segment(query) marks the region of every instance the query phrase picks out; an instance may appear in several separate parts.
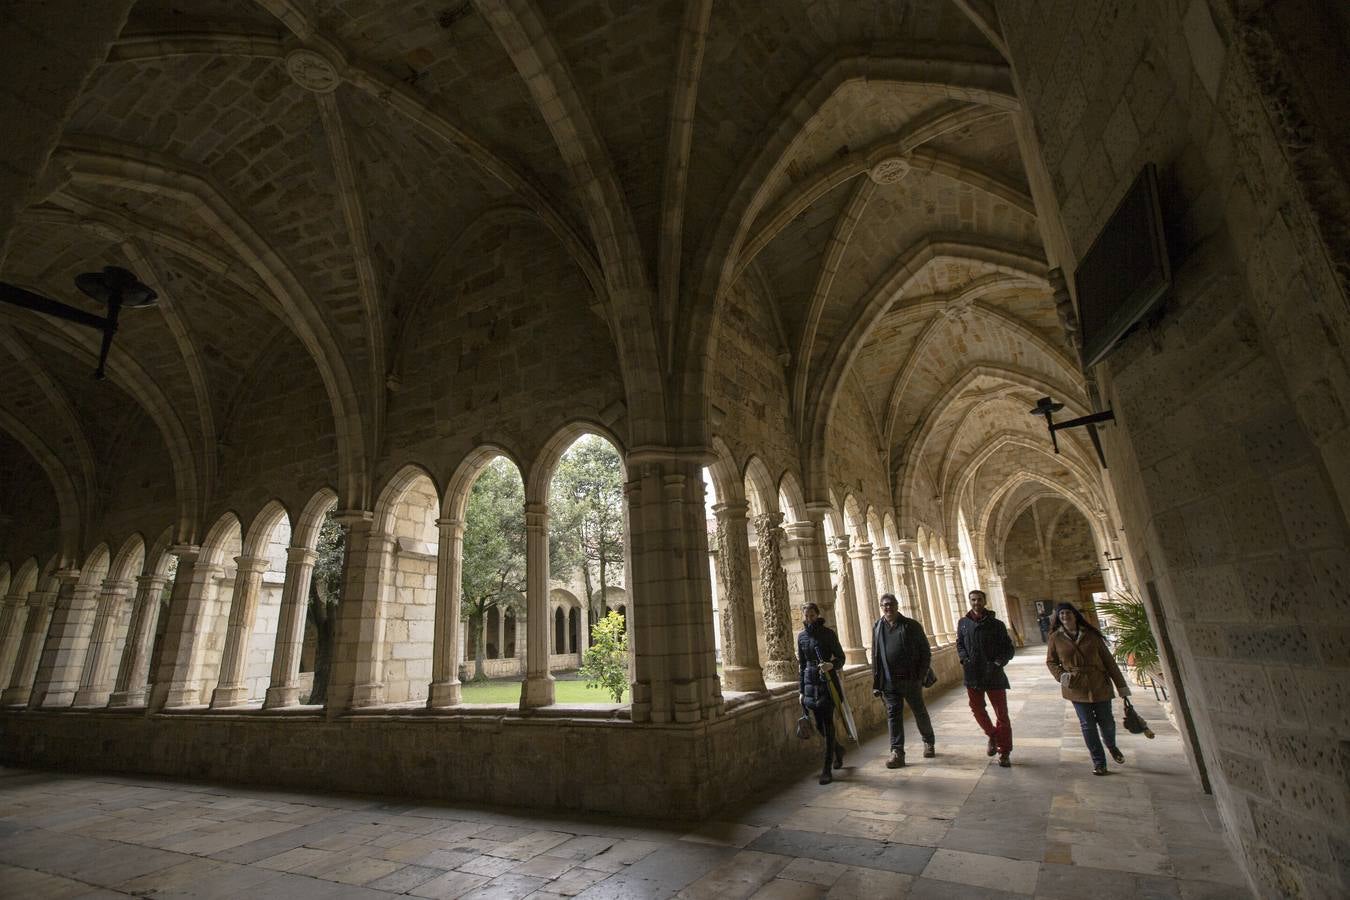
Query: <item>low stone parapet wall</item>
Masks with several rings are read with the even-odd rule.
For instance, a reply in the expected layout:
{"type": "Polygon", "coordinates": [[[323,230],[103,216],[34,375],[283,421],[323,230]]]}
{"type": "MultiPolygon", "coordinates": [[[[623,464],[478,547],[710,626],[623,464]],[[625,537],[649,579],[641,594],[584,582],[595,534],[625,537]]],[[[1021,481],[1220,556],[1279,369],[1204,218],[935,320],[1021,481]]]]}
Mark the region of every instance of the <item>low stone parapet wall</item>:
{"type": "MultiPolygon", "coordinates": [[[[767,694],[738,698],[718,720],[694,725],[633,724],[610,711],[555,708],[539,714],[517,712],[485,714],[468,709],[375,711],[329,720],[317,712],[171,712],[148,716],[138,710],[96,711],[8,710],[0,714],[0,764],[65,770],[148,774],[303,789],[330,790],[639,815],[658,809],[671,818],[698,818],[819,761],[820,740],[799,741],[793,729],[801,710],[795,687],[784,686],[767,694]]],[[[847,669],[843,680],[861,732],[869,735],[884,727],[884,707],[872,697],[870,668],[847,669]]],[[[933,655],[939,693],[961,683],[954,652],[948,646],[933,655]]]]}

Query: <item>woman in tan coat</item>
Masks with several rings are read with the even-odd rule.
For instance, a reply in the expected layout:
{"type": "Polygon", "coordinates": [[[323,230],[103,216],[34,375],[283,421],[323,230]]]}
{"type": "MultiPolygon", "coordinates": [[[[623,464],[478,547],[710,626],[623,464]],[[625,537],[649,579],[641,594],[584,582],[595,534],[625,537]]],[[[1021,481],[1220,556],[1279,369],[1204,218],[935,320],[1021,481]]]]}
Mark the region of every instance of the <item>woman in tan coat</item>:
{"type": "Polygon", "coordinates": [[[1086,621],[1080,612],[1071,603],[1061,603],[1056,606],[1053,624],[1048,638],[1047,667],[1060,683],[1063,697],[1072,702],[1093,764],[1093,775],[1107,775],[1107,768],[1103,742],[1117,764],[1124,763],[1124,756],[1116,746],[1114,721],[1112,717],[1111,700],[1116,695],[1112,688],[1113,684],[1121,697],[1129,697],[1130,690],[1101,633],[1086,621]]]}

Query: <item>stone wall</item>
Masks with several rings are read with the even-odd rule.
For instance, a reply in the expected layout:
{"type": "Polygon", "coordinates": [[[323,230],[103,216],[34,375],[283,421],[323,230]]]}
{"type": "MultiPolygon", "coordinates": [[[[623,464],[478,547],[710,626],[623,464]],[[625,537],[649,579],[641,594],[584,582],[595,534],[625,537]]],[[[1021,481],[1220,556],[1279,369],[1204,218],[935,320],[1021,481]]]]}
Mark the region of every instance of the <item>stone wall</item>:
{"type": "Polygon", "coordinates": [[[1297,97],[1280,86],[1298,75],[1297,57],[1281,56],[1265,27],[1261,3],[1250,5],[1251,19],[1234,20],[1230,4],[1175,0],[1140,3],[1046,3],[1000,0],[997,4],[1044,170],[1032,173],[1040,204],[1053,204],[1051,248],[1070,260],[1082,255],[1144,162],[1156,162],[1175,285],[1156,322],[1137,329],[1097,373],[1119,426],[1106,430],[1106,453],[1137,580],[1151,598],[1155,626],[1171,639],[1170,678],[1180,678],[1194,723],[1193,738],[1248,876],[1260,896],[1343,896],[1350,887],[1350,781],[1343,741],[1350,719],[1341,695],[1350,668],[1345,625],[1350,578],[1345,506],[1350,494],[1350,454],[1345,453],[1350,395],[1345,356],[1350,310],[1331,264],[1345,248],[1324,243],[1308,197],[1345,186],[1333,178],[1318,189],[1305,166],[1320,140],[1316,129],[1288,130],[1298,118],[1297,97]]]}
{"type": "MultiPolygon", "coordinates": [[[[792,732],[801,709],[796,689],[786,689],[770,697],[742,703],[714,722],[693,726],[641,726],[616,718],[583,718],[566,711],[534,715],[459,712],[443,715],[369,713],[330,721],[317,714],[185,714],[22,712],[0,712],[0,764],[175,776],[304,789],[350,790],[358,782],[364,792],[500,804],[516,800],[534,807],[643,815],[658,807],[672,818],[700,818],[782,778],[784,772],[819,765],[820,741],[799,741],[792,732]],[[519,785],[528,772],[530,790],[523,795],[519,785]]],[[[885,727],[884,706],[871,697],[871,668],[858,667],[845,673],[846,689],[861,732],[869,736],[885,727]]],[[[961,685],[954,650],[946,648],[933,655],[941,692],[961,685]]]]}

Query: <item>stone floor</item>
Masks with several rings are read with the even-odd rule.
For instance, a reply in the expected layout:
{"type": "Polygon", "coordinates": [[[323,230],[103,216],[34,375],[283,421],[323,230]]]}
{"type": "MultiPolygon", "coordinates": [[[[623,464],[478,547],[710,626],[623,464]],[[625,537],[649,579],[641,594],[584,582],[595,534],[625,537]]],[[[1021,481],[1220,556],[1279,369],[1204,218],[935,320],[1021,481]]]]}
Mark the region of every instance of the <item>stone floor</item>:
{"type": "Polygon", "coordinates": [[[1074,716],[1032,648],[1010,665],[1015,748],[1011,770],[992,766],[960,690],[945,693],[932,706],[940,756],[921,760],[917,736],[910,734],[911,766],[900,771],[883,768],[887,740],[879,736],[854,749],[834,785],[823,787],[809,774],[701,824],[528,814],[510,810],[439,806],[360,796],[296,794],[147,779],[0,770],[0,897],[375,898],[403,894],[428,898],[818,898],[1218,898],[1248,894],[1219,831],[1213,805],[1191,781],[1177,735],[1151,697],[1136,704],[1157,732],[1156,740],[1120,733],[1127,762],[1106,778],[1093,777],[1074,716]]]}

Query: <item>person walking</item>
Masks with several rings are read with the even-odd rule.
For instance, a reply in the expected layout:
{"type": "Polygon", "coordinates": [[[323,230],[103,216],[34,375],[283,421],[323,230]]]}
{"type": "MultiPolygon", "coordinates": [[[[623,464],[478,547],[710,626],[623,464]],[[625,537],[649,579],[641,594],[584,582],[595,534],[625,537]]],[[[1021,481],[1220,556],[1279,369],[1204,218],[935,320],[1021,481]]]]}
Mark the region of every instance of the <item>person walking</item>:
{"type": "Polygon", "coordinates": [[[1004,668],[1014,655],[1014,646],[1004,625],[987,606],[986,595],[980,589],[969,592],[970,611],[958,622],[957,651],[962,667],[969,705],[976,721],[988,737],[987,755],[991,757],[998,753],[1000,767],[1009,767],[1012,747],[1012,736],[1006,697],[1009,684],[1004,668]],[[986,706],[986,696],[995,713],[997,724],[991,722],[986,706]]]}
{"type": "Polygon", "coordinates": [[[824,761],[819,782],[823,786],[832,782],[831,763],[836,770],[843,767],[844,746],[836,740],[834,717],[835,705],[829,689],[831,679],[842,697],[842,688],[836,670],[844,665],[845,657],[836,633],[823,622],[817,604],[809,603],[802,607],[803,629],[797,637],[799,672],[799,691],[803,708],[814,717],[816,730],[825,737],[824,761]]]}
{"type": "Polygon", "coordinates": [[[1048,641],[1047,667],[1060,683],[1063,697],[1073,704],[1085,742],[1093,763],[1093,775],[1108,775],[1105,752],[1109,752],[1117,764],[1124,763],[1124,755],[1116,745],[1116,729],[1112,714],[1113,684],[1122,698],[1130,697],[1130,689],[1102,634],[1088,622],[1073,604],[1065,602],[1057,605],[1048,641]]]}
{"type": "Polygon", "coordinates": [[[900,613],[896,596],[884,593],[879,600],[881,615],[873,627],[873,697],[882,696],[886,705],[890,742],[890,755],[885,764],[887,768],[905,767],[903,712],[907,702],[924,743],[924,758],[935,757],[935,736],[923,697],[923,681],[931,662],[931,648],[921,623],[900,613]]]}

